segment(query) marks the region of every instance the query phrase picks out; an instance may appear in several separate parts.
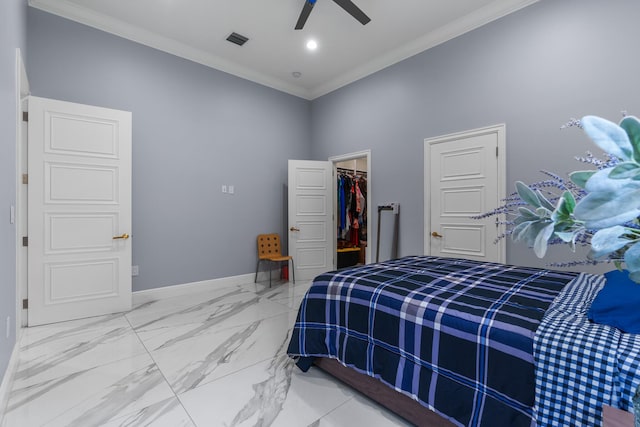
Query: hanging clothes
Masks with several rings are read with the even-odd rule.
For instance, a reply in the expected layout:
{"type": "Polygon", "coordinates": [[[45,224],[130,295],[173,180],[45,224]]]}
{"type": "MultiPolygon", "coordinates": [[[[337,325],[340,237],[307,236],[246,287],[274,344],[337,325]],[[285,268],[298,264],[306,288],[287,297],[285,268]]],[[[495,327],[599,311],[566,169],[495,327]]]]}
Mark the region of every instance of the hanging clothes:
{"type": "Polygon", "coordinates": [[[347,244],[347,246],[358,246],[361,241],[366,241],[366,179],[359,174],[357,176],[351,171],[344,170],[338,172],[337,181],[337,233],[340,244],[347,244]]]}
{"type": "Polygon", "coordinates": [[[362,208],[361,200],[362,194],[358,184],[358,180],[355,181],[356,205],[356,212],[361,212],[362,208]]]}

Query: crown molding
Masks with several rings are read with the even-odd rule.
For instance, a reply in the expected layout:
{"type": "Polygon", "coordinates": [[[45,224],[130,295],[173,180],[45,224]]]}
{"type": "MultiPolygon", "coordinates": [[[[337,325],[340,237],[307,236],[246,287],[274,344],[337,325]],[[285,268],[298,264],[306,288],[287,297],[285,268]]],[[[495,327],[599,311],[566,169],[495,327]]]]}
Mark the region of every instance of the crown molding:
{"type": "Polygon", "coordinates": [[[506,4],[502,1],[497,1],[485,7],[452,22],[420,38],[415,40],[348,72],[313,89],[310,94],[311,99],[315,99],[402,61],[455,38],[535,3],[540,0],[512,0],[506,4]]]}
{"type": "Polygon", "coordinates": [[[310,90],[264,74],[252,69],[192,47],[167,37],[135,27],[125,22],[100,14],[64,0],[29,0],[30,6],[133,41],[141,44],[233,75],[307,100],[313,100],[406,59],[443,43],[539,1],[540,0],[512,0],[507,2],[498,0],[485,7],[465,16],[422,37],[333,79],[310,90]]]}
{"type": "Polygon", "coordinates": [[[122,21],[89,10],[66,1],[54,0],[29,0],[30,6],[80,23],[153,48],[218,70],[304,99],[310,100],[310,91],[305,88],[289,84],[228,60],[155,33],[141,29],[122,21]]]}

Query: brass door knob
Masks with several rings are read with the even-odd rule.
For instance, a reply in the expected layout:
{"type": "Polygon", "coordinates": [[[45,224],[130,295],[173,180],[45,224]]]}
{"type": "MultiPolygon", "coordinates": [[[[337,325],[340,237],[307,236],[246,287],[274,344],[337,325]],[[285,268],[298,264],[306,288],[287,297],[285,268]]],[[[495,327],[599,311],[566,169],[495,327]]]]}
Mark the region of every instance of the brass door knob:
{"type": "Polygon", "coordinates": [[[121,239],[125,240],[129,238],[130,237],[127,233],[123,233],[123,234],[119,236],[115,236],[111,239],[116,240],[121,239]]]}
{"type": "Polygon", "coordinates": [[[434,232],[431,233],[432,237],[439,238],[443,238],[443,236],[438,233],[434,231],[434,232]]]}
{"type": "Polygon", "coordinates": [[[300,231],[300,229],[293,226],[290,228],[290,231],[294,232],[295,231],[300,231]]]}

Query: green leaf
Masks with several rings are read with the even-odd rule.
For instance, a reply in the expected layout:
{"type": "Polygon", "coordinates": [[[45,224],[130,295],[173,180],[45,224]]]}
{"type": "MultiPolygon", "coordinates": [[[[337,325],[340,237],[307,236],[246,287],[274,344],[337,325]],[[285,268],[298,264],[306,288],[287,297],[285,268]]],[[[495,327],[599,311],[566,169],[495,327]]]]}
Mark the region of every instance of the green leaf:
{"type": "Polygon", "coordinates": [[[630,273],[629,277],[636,282],[640,282],[640,243],[636,243],[627,250],[624,255],[624,261],[626,265],[627,269],[630,273]]]}
{"type": "Polygon", "coordinates": [[[570,173],[569,176],[572,182],[581,188],[585,188],[586,182],[598,171],[577,171],[570,173]]]}
{"type": "Polygon", "coordinates": [[[548,209],[545,207],[538,207],[535,212],[537,216],[541,219],[551,218],[550,217],[552,212],[548,209]]]}
{"type": "Polygon", "coordinates": [[[555,210],[555,206],[538,190],[536,190],[536,194],[541,204],[541,206],[547,209],[551,212],[555,210]]]}
{"type": "Polygon", "coordinates": [[[512,235],[513,241],[525,241],[528,246],[533,247],[535,240],[541,229],[543,229],[546,225],[546,223],[541,221],[529,221],[531,222],[524,223],[518,226],[517,234],[515,228],[512,235]]]}
{"type": "Polygon", "coordinates": [[[630,279],[635,282],[640,284],[640,271],[630,271],[629,276],[630,279]]]}
{"type": "Polygon", "coordinates": [[[635,161],[640,163],[640,121],[636,117],[632,116],[627,116],[622,119],[620,123],[620,127],[624,129],[628,136],[631,144],[633,148],[633,153],[635,161]]]}
{"type": "Polygon", "coordinates": [[[574,210],[576,205],[576,201],[574,196],[573,195],[570,191],[565,191],[562,196],[562,198],[564,202],[563,206],[567,213],[569,214],[573,213],[574,210]]]}
{"type": "Polygon", "coordinates": [[[588,193],[601,192],[618,192],[623,190],[627,187],[633,187],[640,188],[640,183],[631,179],[613,179],[608,176],[613,169],[614,168],[608,168],[597,171],[586,183],[584,188],[588,193]]]}
{"type": "Polygon", "coordinates": [[[522,216],[517,216],[514,220],[514,225],[519,225],[525,222],[529,222],[536,219],[524,217],[522,216]]]}
{"type": "Polygon", "coordinates": [[[573,222],[571,215],[575,207],[576,202],[575,199],[570,191],[565,191],[562,196],[558,201],[556,208],[551,217],[556,223],[567,221],[573,222]]]}
{"type": "Polygon", "coordinates": [[[537,235],[534,242],[534,252],[538,258],[543,258],[546,253],[548,245],[548,241],[553,233],[554,228],[554,224],[550,223],[540,230],[537,235]]]}
{"type": "Polygon", "coordinates": [[[610,254],[618,250],[632,242],[628,239],[622,237],[627,231],[625,227],[619,226],[614,226],[597,231],[593,236],[591,240],[591,253],[590,255],[594,260],[610,254]]]}
{"type": "Polygon", "coordinates": [[[522,233],[526,233],[526,228],[530,226],[532,223],[532,221],[527,221],[520,223],[515,227],[514,228],[511,235],[512,236],[512,240],[515,241],[521,240],[524,234],[522,233]]]}
{"type": "Polygon", "coordinates": [[[633,159],[633,148],[627,134],[623,128],[612,122],[596,116],[586,116],[580,119],[584,130],[594,143],[606,152],[614,156],[623,161],[628,161],[633,159]]]}
{"type": "Polygon", "coordinates": [[[575,242],[578,235],[579,234],[577,230],[576,231],[570,232],[555,232],[555,235],[559,238],[564,242],[567,243],[572,251],[575,252],[575,242]]]}
{"type": "Polygon", "coordinates": [[[626,191],[621,191],[616,193],[602,192],[590,193],[578,202],[574,211],[575,218],[581,221],[585,221],[585,227],[589,229],[597,229],[606,228],[625,223],[634,219],[640,215],[640,189],[633,189],[626,191]]]}
{"type": "Polygon", "coordinates": [[[516,190],[520,198],[525,202],[532,206],[537,208],[541,206],[541,204],[536,193],[527,186],[527,185],[520,181],[515,182],[516,190]]]}
{"type": "Polygon", "coordinates": [[[573,241],[575,239],[576,233],[574,232],[556,232],[556,236],[566,243],[573,241]]]}
{"type": "Polygon", "coordinates": [[[527,220],[538,220],[539,218],[536,214],[526,207],[520,206],[519,208],[518,206],[518,211],[521,217],[525,218],[527,220]]]}
{"type": "Polygon", "coordinates": [[[608,176],[609,178],[614,179],[622,179],[633,178],[640,174],[640,164],[632,162],[625,162],[619,164],[612,169],[608,176]]]}

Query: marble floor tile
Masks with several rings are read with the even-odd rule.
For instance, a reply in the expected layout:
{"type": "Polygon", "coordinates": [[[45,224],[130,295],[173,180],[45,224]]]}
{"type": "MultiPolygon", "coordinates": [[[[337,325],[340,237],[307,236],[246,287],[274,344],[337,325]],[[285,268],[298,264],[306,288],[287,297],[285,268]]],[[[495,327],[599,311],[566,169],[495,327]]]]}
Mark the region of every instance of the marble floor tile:
{"type": "Polygon", "coordinates": [[[45,382],[120,360],[147,353],[145,348],[124,317],[120,316],[104,319],[103,326],[81,327],[72,327],[67,332],[60,330],[58,325],[58,332],[44,335],[42,329],[47,329],[50,333],[52,328],[42,327],[29,328],[21,340],[18,366],[14,379],[14,387],[19,388],[24,388],[31,385],[45,382]]]}
{"type": "Polygon", "coordinates": [[[255,300],[257,294],[242,289],[236,286],[195,293],[183,296],[149,301],[139,305],[125,315],[134,328],[141,328],[160,323],[190,323],[195,319],[207,315],[211,307],[228,306],[232,304],[255,300]]]}
{"type": "Polygon", "coordinates": [[[143,317],[133,312],[126,314],[128,319],[136,332],[160,329],[170,326],[201,323],[200,332],[212,327],[229,327],[241,325],[290,311],[281,305],[261,298],[254,293],[240,291],[224,300],[215,299],[204,301],[195,305],[147,313],[143,317]]]}
{"type": "Polygon", "coordinates": [[[379,427],[400,426],[409,427],[413,425],[377,404],[368,398],[356,392],[354,397],[328,414],[313,423],[308,425],[308,427],[335,427],[356,426],[379,427]]]}
{"type": "Polygon", "coordinates": [[[299,305],[312,282],[289,283],[280,281],[269,288],[267,283],[233,285],[177,297],[153,300],[138,305],[129,312],[24,329],[19,344],[18,363],[1,427],[206,427],[229,426],[298,427],[408,426],[405,422],[318,369],[303,374],[285,354],[299,305]]]}
{"type": "Polygon", "coordinates": [[[250,366],[262,361],[272,359],[279,355],[285,355],[289,340],[291,329],[295,321],[295,312],[289,312],[284,314],[256,321],[245,325],[218,330],[202,335],[198,335],[168,346],[163,346],[156,350],[149,351],[175,392],[179,394],[250,366]]]}
{"type": "Polygon", "coordinates": [[[281,304],[293,310],[297,311],[304,296],[311,285],[311,280],[294,284],[290,282],[285,282],[271,288],[265,287],[256,291],[262,300],[266,300],[281,304]]]}
{"type": "Polygon", "coordinates": [[[32,346],[44,345],[50,342],[80,334],[85,334],[87,330],[100,329],[106,329],[116,327],[126,327],[127,322],[122,313],[87,318],[65,322],[56,323],[26,328],[22,329],[22,336],[19,344],[22,350],[28,349],[32,346]]]}
{"type": "Polygon", "coordinates": [[[151,427],[195,427],[195,426],[177,398],[172,397],[124,416],[116,418],[102,425],[102,427],[136,427],[140,426],[151,427]]]}
{"type": "Polygon", "coordinates": [[[329,378],[326,374],[318,370],[311,370],[303,375],[288,357],[282,356],[257,364],[182,394],[178,396],[197,426],[263,426],[296,427],[309,425],[343,404],[353,396],[353,391],[329,378]],[[234,396],[230,400],[227,396],[234,396]]]}
{"type": "Polygon", "coordinates": [[[4,422],[6,427],[22,426],[75,427],[83,427],[100,426],[114,418],[128,414],[174,396],[163,376],[147,353],[112,363],[78,372],[21,388],[12,389],[4,422]]]}

